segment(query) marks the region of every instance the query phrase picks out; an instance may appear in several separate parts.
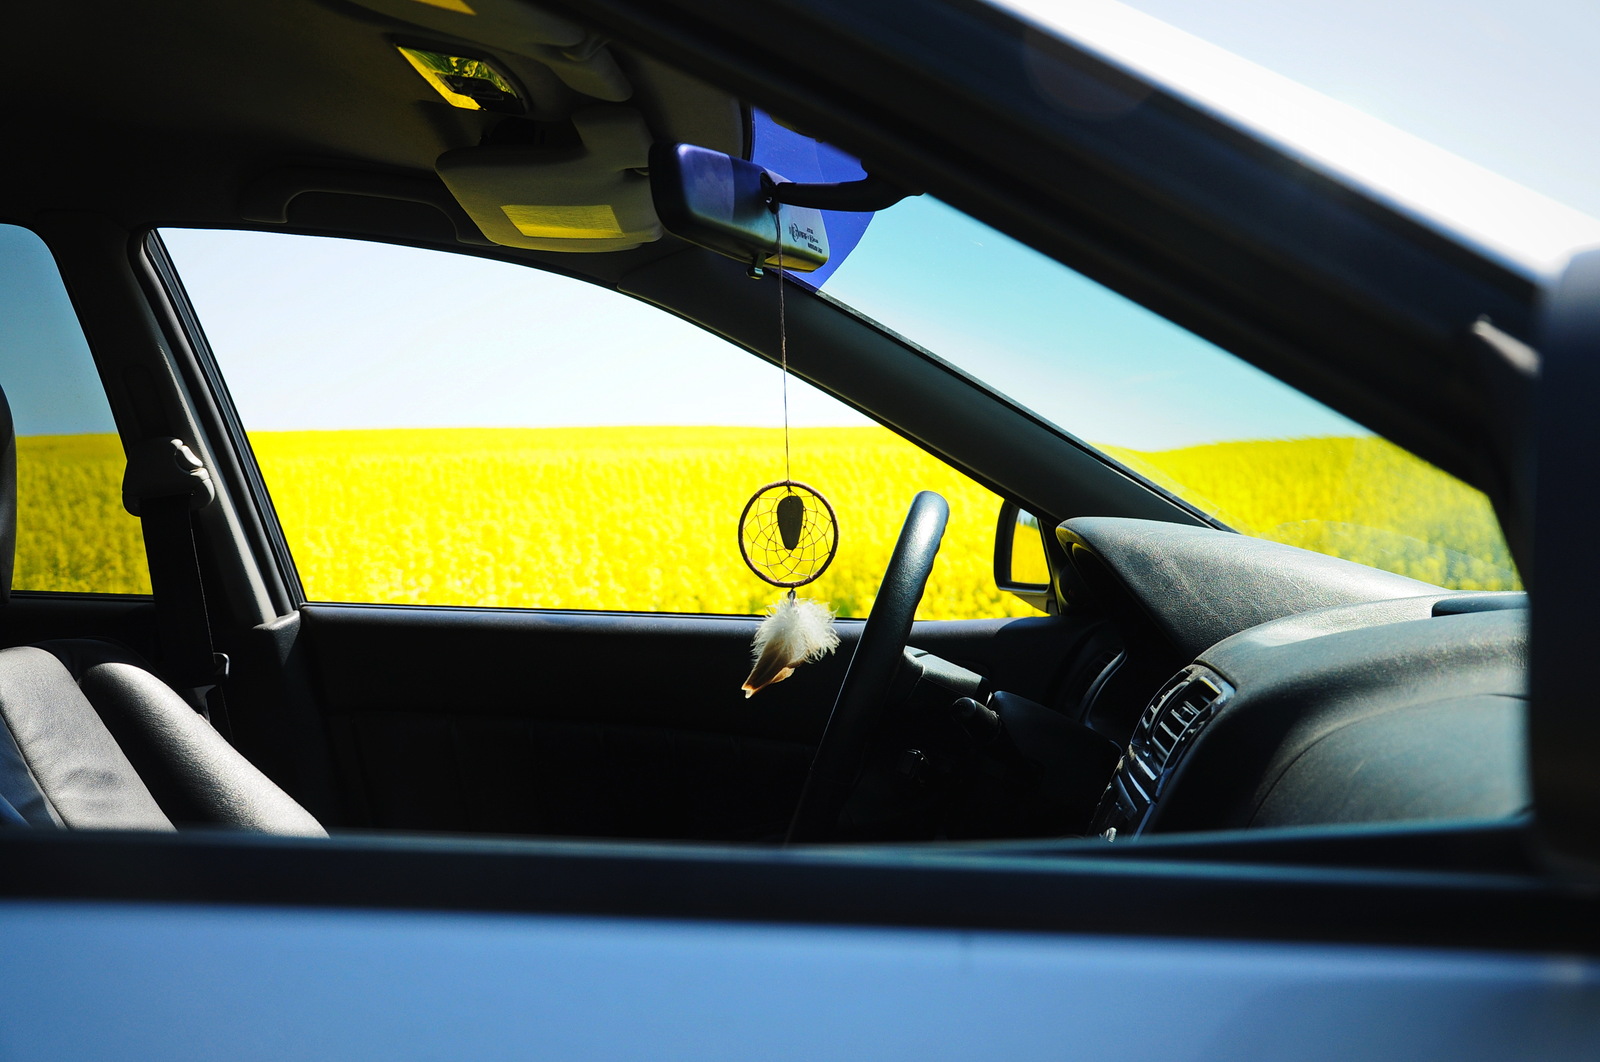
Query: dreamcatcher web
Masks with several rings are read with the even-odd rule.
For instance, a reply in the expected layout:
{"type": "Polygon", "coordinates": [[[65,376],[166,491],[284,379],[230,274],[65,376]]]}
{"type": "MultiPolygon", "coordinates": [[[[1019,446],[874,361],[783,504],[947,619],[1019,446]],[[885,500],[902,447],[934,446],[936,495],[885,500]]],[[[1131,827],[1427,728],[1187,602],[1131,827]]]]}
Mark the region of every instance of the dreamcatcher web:
{"type": "Polygon", "coordinates": [[[791,589],[812,582],[825,572],[836,553],[838,542],[837,523],[831,506],[823,496],[808,485],[791,480],[784,480],[761,487],[747,503],[739,521],[739,540],[742,558],[756,575],[774,585],[791,589]]]}

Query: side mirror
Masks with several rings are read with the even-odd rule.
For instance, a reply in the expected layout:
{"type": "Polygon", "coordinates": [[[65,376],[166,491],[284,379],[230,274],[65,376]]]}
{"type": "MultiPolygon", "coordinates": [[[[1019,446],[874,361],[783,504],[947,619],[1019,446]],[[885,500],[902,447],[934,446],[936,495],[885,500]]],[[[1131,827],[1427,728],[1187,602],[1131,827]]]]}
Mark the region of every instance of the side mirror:
{"type": "Polygon", "coordinates": [[[717,151],[688,144],[659,143],[651,147],[649,161],[651,190],[656,212],[666,230],[687,241],[753,266],[778,266],[780,249],[783,268],[793,272],[811,272],[826,264],[830,252],[822,211],[811,207],[778,203],[772,191],[784,179],[758,165],[717,151]]]}
{"type": "Polygon", "coordinates": [[[1053,588],[1048,553],[1043,529],[1037,518],[1008,501],[1001,506],[996,530],[994,571],[997,588],[1011,593],[1043,612],[1050,613],[1056,611],[1056,597],[1053,588]]]}

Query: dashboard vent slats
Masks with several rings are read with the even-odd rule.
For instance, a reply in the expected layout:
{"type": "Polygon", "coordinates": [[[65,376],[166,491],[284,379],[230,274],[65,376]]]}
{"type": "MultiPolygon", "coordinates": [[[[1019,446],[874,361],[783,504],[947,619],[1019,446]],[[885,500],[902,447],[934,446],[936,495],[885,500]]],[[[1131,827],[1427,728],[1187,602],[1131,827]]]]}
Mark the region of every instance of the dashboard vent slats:
{"type": "Polygon", "coordinates": [[[1158,771],[1170,766],[1178,749],[1209,715],[1224,695],[1225,683],[1200,669],[1191,668],[1148,708],[1133,739],[1134,747],[1144,746],[1158,771]]]}
{"type": "Polygon", "coordinates": [[[1111,838],[1136,835],[1142,828],[1168,779],[1204,727],[1234,692],[1230,684],[1203,666],[1191,665],[1163,687],[1141,715],[1114,780],[1095,816],[1093,830],[1111,838]]]}

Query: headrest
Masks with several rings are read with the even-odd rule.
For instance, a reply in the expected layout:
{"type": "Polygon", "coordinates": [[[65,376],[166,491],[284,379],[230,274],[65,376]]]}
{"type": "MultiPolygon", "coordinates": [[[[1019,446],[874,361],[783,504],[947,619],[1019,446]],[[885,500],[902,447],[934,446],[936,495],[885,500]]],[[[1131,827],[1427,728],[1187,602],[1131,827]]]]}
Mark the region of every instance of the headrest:
{"type": "Polygon", "coordinates": [[[9,600],[14,566],[17,517],[16,494],[16,444],[12,415],[3,390],[0,390],[0,605],[9,600]]]}

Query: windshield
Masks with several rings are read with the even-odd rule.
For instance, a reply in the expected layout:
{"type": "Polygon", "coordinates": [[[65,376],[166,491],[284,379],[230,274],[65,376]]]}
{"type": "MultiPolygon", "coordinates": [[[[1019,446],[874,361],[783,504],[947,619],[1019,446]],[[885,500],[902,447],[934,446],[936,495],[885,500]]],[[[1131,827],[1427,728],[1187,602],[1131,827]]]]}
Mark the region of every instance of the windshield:
{"type": "MultiPolygon", "coordinates": [[[[932,197],[919,195],[870,217],[828,214],[830,240],[837,223],[843,232],[827,271],[801,280],[852,311],[898,334],[1228,527],[1458,589],[1515,589],[1519,582],[1489,503],[1482,494],[1230,354],[932,197]]],[[[755,159],[774,168],[808,157],[794,146],[797,135],[756,114],[755,159]]],[[[830,179],[825,166],[811,169],[798,179],[830,179]]]]}

